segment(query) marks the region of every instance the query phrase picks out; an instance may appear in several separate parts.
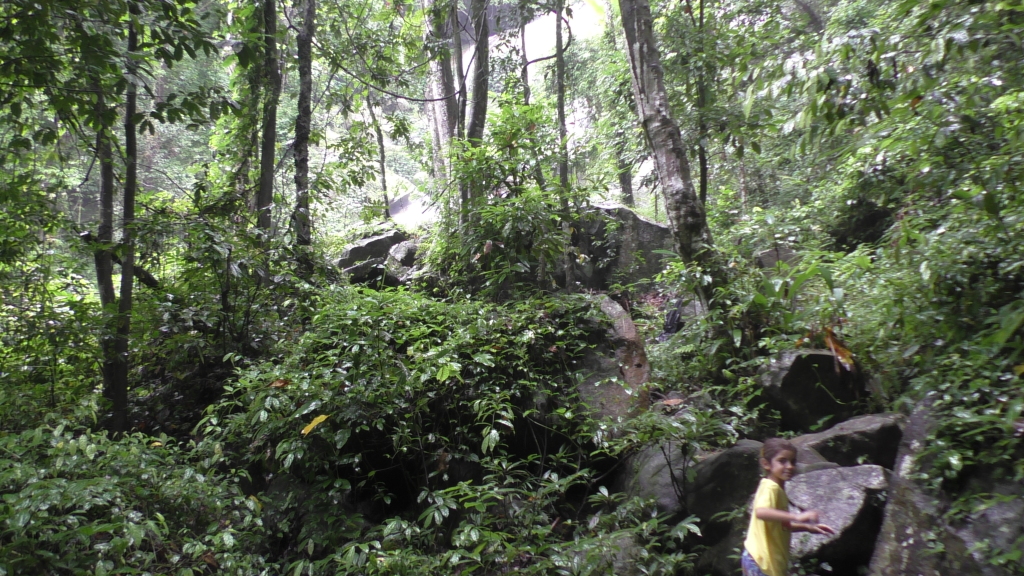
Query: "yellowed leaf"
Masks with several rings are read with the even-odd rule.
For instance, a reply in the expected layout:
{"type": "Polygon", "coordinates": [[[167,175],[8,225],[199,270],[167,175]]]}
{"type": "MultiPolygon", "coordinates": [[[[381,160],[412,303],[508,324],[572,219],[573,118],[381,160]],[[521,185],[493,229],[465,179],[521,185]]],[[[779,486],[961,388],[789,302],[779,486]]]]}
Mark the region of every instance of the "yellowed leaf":
{"type": "Polygon", "coordinates": [[[1019,377],[1021,377],[1024,373],[1024,364],[1020,364],[1013,367],[1013,372],[1019,377]]]}
{"type": "Polygon", "coordinates": [[[163,446],[163,443],[159,441],[155,441],[148,445],[152,448],[161,447],[163,446]]]}
{"type": "Polygon", "coordinates": [[[327,419],[329,415],[320,415],[315,418],[306,426],[302,429],[301,434],[304,436],[309,434],[316,427],[327,419]]]}

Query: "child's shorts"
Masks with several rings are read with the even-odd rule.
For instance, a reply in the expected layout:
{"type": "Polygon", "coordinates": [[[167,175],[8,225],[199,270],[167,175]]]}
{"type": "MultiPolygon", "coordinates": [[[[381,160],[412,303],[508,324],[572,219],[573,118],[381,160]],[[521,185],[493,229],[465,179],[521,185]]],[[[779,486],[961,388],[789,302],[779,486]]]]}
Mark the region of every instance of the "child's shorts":
{"type": "Polygon", "coordinates": [[[744,549],[741,556],[741,563],[743,576],[766,576],[752,557],[747,550],[744,549]]]}

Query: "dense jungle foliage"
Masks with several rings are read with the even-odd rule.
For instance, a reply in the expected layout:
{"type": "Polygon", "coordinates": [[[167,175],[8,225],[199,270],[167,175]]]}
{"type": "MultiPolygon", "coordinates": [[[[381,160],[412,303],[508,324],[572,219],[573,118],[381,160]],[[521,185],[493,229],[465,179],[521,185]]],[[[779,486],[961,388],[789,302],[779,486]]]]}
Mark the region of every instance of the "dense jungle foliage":
{"type": "MultiPolygon", "coordinates": [[[[761,402],[757,372],[776,353],[807,345],[848,352],[870,379],[872,396],[857,410],[909,412],[925,398],[940,417],[920,475],[935,489],[958,490],[951,517],[984,506],[988,495],[963,489],[966,475],[981,468],[1024,482],[1024,44],[1024,4],[1012,1],[653,0],[648,14],[663,85],[637,83],[629,21],[647,1],[481,0],[295,0],[9,0],[0,5],[0,518],[0,574],[610,574],[623,562],[624,542],[640,545],[628,562],[643,574],[692,574],[701,519],[659,517],[651,503],[619,493],[610,481],[624,457],[662,440],[708,451],[777,433],[779,416],[761,402]],[[653,374],[628,422],[597,419],[579,397],[584,357],[607,329],[595,291],[625,303],[646,342],[653,374]],[[689,246],[682,235],[656,279],[620,274],[600,290],[585,286],[584,273],[609,257],[587,233],[610,200],[680,230],[675,209],[687,201],[711,241],[689,246]],[[350,282],[336,264],[344,248],[364,236],[397,228],[420,242],[416,271],[401,287],[350,282]],[[646,98],[660,97],[681,131],[687,191],[680,197],[667,183],[666,144],[636,113],[646,98]],[[673,391],[704,397],[686,418],[670,418],[644,398],[673,391]],[[698,299],[704,310],[673,336],[657,339],[667,310],[698,299]],[[427,205],[434,218],[404,222],[388,209],[399,196],[427,205]],[[799,256],[768,273],[754,266],[755,255],[768,248],[791,249],[799,256]]],[[[1020,543],[980,550],[991,565],[1023,574],[1020,543]]]]}

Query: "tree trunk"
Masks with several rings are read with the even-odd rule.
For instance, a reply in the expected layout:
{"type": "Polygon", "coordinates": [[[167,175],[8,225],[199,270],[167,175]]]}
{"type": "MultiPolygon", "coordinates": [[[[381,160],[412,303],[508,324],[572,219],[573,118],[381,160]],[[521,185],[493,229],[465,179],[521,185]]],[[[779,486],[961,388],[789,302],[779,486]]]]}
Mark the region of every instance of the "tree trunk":
{"type": "Polygon", "coordinates": [[[316,0],[298,0],[296,9],[302,16],[302,22],[297,35],[297,49],[299,80],[299,88],[294,142],[296,198],[295,208],[292,218],[294,228],[296,251],[300,272],[307,278],[312,274],[312,268],[308,248],[311,244],[311,217],[309,207],[309,143],[311,130],[312,56],[312,42],[315,32],[316,0]]]}
{"type": "MultiPolygon", "coordinates": [[[[471,19],[475,35],[472,104],[466,131],[466,140],[470,147],[477,147],[481,144],[486,118],[488,99],[489,73],[489,29],[487,17],[487,0],[471,0],[471,19]]],[[[469,221],[471,201],[483,195],[481,184],[475,180],[460,183],[461,211],[461,220],[464,224],[469,221]]]]}
{"type": "Polygon", "coordinates": [[[621,194],[621,198],[624,205],[631,207],[635,206],[634,194],[632,186],[632,166],[625,157],[625,145],[620,136],[618,136],[615,144],[617,165],[617,174],[620,186],[621,194]]]}
{"type": "Polygon", "coordinates": [[[277,108],[281,87],[281,79],[278,63],[276,40],[276,27],[277,21],[276,0],[264,0],[263,12],[265,52],[264,71],[268,85],[263,108],[263,123],[260,164],[260,178],[257,199],[258,220],[257,227],[269,236],[272,212],[276,137],[277,108]]]}
{"type": "MultiPolygon", "coordinates": [[[[103,395],[116,406],[121,393],[117,384],[116,317],[116,299],[112,276],[113,272],[113,260],[111,250],[113,239],[113,212],[114,172],[110,134],[100,119],[100,124],[97,128],[97,155],[100,168],[100,219],[96,237],[97,245],[94,254],[98,290],[101,304],[106,318],[105,327],[100,336],[100,345],[102,354],[101,371],[103,382],[103,395]]],[[[98,116],[102,119],[106,109],[101,87],[97,89],[97,104],[98,116]]],[[[111,432],[117,432],[118,419],[116,415],[106,424],[111,432]]]]}
{"type": "MultiPolygon", "coordinates": [[[[130,56],[138,50],[138,34],[134,24],[130,18],[127,45],[128,59],[127,70],[130,78],[127,86],[124,123],[125,141],[125,174],[123,198],[122,235],[121,279],[114,348],[116,357],[112,367],[114,372],[110,388],[104,394],[112,403],[112,414],[107,429],[116,436],[128,431],[128,408],[127,404],[129,339],[131,328],[131,317],[133,301],[135,246],[135,202],[137,187],[137,132],[134,119],[137,109],[137,89],[133,82],[137,74],[137,66],[130,56]]],[[[134,17],[139,14],[138,5],[131,3],[129,10],[134,17]]]]}
{"type": "Polygon", "coordinates": [[[383,213],[385,221],[391,219],[389,208],[389,200],[386,176],[386,157],[383,133],[380,123],[376,115],[373,110],[373,103],[368,98],[367,107],[374,129],[378,146],[378,160],[383,198],[383,213]]]}
{"type": "Polygon", "coordinates": [[[556,26],[555,40],[556,108],[559,135],[557,168],[558,174],[560,207],[562,211],[561,224],[563,234],[566,240],[566,248],[564,253],[565,287],[567,291],[573,291],[575,278],[575,267],[572,255],[571,215],[569,198],[570,188],[568,169],[567,133],[565,103],[565,69],[563,35],[563,22],[564,0],[556,0],[555,6],[556,26]]]}
{"type": "Polygon", "coordinates": [[[447,156],[450,141],[456,132],[458,120],[458,104],[452,67],[452,29],[450,11],[437,11],[435,0],[425,0],[424,5],[429,23],[426,32],[426,42],[441,45],[436,57],[430,59],[430,70],[427,86],[427,110],[433,142],[432,158],[435,177],[446,179],[448,175],[447,156]]]}
{"type": "Polygon", "coordinates": [[[472,146],[479,145],[483,135],[486,118],[488,99],[489,75],[489,29],[487,17],[487,0],[471,0],[471,15],[475,36],[472,105],[467,128],[466,137],[472,146]]]}
{"type": "Polygon", "coordinates": [[[689,166],[679,127],[671,117],[660,58],[653,34],[651,13],[648,0],[619,0],[639,117],[655,157],[659,180],[665,200],[666,211],[673,231],[676,250],[685,262],[696,262],[711,267],[711,236],[707,223],[703,205],[694,189],[689,166]]]}

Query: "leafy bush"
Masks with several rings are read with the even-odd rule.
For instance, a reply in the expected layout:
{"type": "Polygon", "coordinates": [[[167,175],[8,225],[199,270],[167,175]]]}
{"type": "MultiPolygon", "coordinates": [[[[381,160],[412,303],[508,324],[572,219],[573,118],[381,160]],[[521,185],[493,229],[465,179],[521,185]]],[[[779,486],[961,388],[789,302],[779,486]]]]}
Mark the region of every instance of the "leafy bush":
{"type": "Polygon", "coordinates": [[[210,567],[239,576],[265,573],[258,547],[261,533],[258,502],[244,497],[237,489],[238,476],[221,474],[215,465],[222,459],[213,451],[205,460],[191,455],[166,440],[134,435],[115,441],[62,422],[0,437],[0,527],[0,574],[54,574],[171,573],[182,576],[205,573],[210,567]]]}

